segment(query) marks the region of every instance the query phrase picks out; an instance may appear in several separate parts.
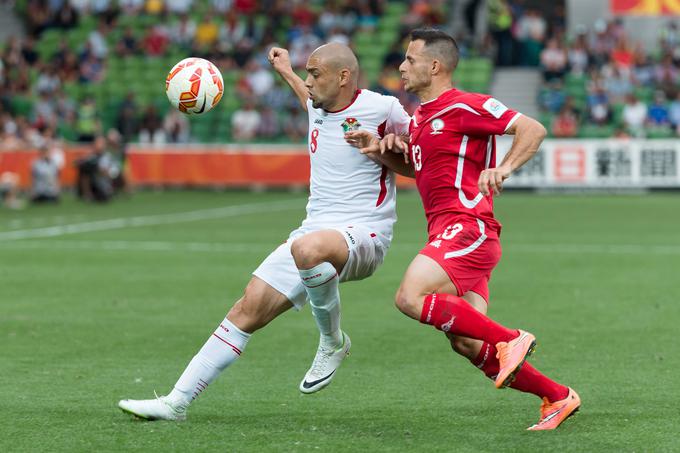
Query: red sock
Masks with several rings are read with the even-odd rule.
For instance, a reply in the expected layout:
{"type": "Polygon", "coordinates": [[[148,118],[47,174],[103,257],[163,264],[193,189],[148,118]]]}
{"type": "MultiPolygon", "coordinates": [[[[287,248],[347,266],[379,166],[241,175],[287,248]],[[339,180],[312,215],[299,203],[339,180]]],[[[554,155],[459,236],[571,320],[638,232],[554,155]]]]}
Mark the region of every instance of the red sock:
{"type": "MultiPolygon", "coordinates": [[[[550,379],[541,373],[526,361],[515,379],[510,385],[511,388],[524,392],[534,394],[541,398],[547,397],[550,402],[559,401],[567,396],[568,392],[568,388],[550,379]]],[[[494,345],[485,342],[482,346],[479,354],[476,359],[470,361],[490,378],[494,380],[499,370],[499,363],[496,354],[497,351],[494,345]]]]}
{"type": "Polygon", "coordinates": [[[462,298],[448,294],[432,294],[424,297],[424,303],[420,318],[421,323],[432,325],[439,330],[456,335],[482,340],[494,344],[503,341],[508,341],[518,336],[518,332],[507,328],[495,322],[475,309],[462,298]]]}

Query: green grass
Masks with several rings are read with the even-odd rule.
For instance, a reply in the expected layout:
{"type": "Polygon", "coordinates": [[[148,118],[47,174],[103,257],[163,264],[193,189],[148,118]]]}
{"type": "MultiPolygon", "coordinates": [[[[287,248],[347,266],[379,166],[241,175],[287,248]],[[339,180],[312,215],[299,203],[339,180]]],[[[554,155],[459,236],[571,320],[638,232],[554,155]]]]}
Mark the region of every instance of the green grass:
{"type": "Polygon", "coordinates": [[[103,207],[67,201],[56,207],[33,207],[21,212],[0,211],[0,451],[457,451],[680,451],[677,440],[680,355],[678,347],[680,252],[680,204],[676,193],[641,196],[546,196],[507,194],[496,201],[505,254],[492,279],[490,314],[503,323],[533,331],[540,341],[533,363],[553,377],[577,389],[583,400],[582,411],[554,433],[529,433],[524,429],[537,420],[540,401],[534,396],[498,390],[472,366],[452,353],[442,335],[399,314],[391,300],[406,266],[425,240],[423,215],[416,193],[401,194],[395,240],[384,264],[372,278],[342,286],[343,325],[353,338],[353,351],[330,388],[312,396],[301,395],[296,388],[315,352],[318,336],[310,311],[289,312],[253,337],[241,359],[192,405],[187,423],[146,423],[135,420],[116,409],[118,399],[152,397],[154,389],[164,394],[240,294],[253,268],[299,224],[305,203],[303,194],[269,193],[145,192],[103,207]],[[167,222],[47,237],[8,240],[5,233],[106,219],[151,216],[236,205],[274,202],[256,213],[184,222],[166,218],[167,222]]]}

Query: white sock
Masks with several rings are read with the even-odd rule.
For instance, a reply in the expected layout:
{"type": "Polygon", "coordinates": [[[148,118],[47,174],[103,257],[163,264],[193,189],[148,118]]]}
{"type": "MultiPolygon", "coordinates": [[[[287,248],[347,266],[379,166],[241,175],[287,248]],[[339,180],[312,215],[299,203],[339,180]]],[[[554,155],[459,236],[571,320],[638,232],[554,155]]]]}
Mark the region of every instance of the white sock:
{"type": "Polygon", "coordinates": [[[312,311],[321,335],[321,345],[330,349],[338,349],[342,344],[343,340],[340,328],[340,310],[339,277],[335,268],[330,262],[324,262],[310,269],[299,269],[300,276],[308,294],[312,311]]]}
{"type": "Polygon", "coordinates": [[[220,373],[239,357],[244,349],[251,335],[242,331],[226,318],[225,318],[188,365],[168,396],[171,403],[177,407],[185,408],[211,383],[218,377],[220,373]]]}

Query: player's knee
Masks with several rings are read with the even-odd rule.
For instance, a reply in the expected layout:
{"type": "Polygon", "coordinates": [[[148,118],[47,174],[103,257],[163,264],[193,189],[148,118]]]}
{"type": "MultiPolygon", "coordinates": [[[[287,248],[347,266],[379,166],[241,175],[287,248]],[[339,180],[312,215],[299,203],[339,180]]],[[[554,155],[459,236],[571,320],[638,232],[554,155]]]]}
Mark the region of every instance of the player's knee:
{"type": "Polygon", "coordinates": [[[418,297],[403,288],[400,288],[397,293],[395,297],[395,304],[398,309],[403,313],[415,319],[419,319],[420,313],[418,305],[418,297]]]}
{"type": "Polygon", "coordinates": [[[320,240],[319,240],[313,236],[304,236],[295,240],[291,245],[291,253],[298,268],[308,269],[317,265],[324,261],[323,250],[323,245],[320,240]]]}

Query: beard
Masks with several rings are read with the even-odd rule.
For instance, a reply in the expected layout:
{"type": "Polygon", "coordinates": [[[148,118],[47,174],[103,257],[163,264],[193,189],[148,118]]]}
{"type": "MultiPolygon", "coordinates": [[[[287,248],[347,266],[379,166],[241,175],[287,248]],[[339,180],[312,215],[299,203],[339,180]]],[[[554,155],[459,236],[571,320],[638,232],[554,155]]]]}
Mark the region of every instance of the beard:
{"type": "Polygon", "coordinates": [[[323,107],[323,103],[319,100],[313,100],[312,103],[313,107],[316,109],[322,108],[323,107]]]}

